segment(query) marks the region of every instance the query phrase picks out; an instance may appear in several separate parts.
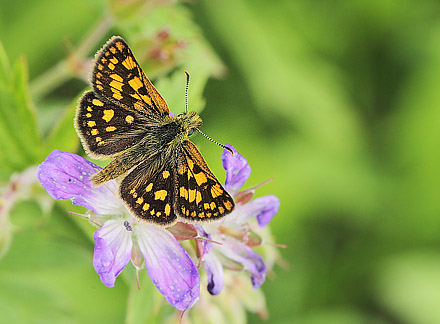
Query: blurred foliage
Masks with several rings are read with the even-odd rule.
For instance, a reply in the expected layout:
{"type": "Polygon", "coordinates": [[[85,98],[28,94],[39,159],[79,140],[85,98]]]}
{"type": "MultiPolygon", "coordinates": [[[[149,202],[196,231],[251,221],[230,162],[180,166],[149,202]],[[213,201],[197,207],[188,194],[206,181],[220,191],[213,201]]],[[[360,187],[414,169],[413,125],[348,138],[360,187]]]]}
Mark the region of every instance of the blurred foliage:
{"type": "MultiPolygon", "coordinates": [[[[90,225],[65,212],[82,210],[64,202],[53,204],[36,183],[30,192],[13,186],[12,175],[40,162],[53,148],[83,153],[71,123],[78,98],[87,85],[91,58],[111,35],[119,34],[127,40],[142,65],[175,113],[184,110],[184,68],[192,74],[189,95],[190,108],[202,112],[203,131],[219,141],[233,144],[248,160],[253,171],[248,185],[255,185],[269,178],[275,179],[257,191],[257,195],[274,194],[281,198],[281,210],[272,223],[275,241],[289,246],[281,252],[289,267],[278,267],[263,286],[268,306],[270,323],[420,323],[440,323],[440,215],[440,126],[440,2],[432,0],[410,1],[301,1],[199,0],[192,2],[122,0],[66,1],[45,0],[36,2],[1,1],[0,24],[0,178],[4,200],[0,201],[0,243],[7,247],[0,262],[0,315],[12,323],[51,322],[55,323],[128,322],[145,322],[158,302],[147,293],[135,299],[128,280],[118,279],[115,289],[108,289],[101,284],[91,265],[92,246],[90,225]],[[137,314],[131,305],[145,303],[146,314],[137,314]]],[[[195,140],[216,174],[223,180],[219,148],[197,135],[195,140]]],[[[249,323],[263,322],[257,315],[249,315],[249,323]]]]}

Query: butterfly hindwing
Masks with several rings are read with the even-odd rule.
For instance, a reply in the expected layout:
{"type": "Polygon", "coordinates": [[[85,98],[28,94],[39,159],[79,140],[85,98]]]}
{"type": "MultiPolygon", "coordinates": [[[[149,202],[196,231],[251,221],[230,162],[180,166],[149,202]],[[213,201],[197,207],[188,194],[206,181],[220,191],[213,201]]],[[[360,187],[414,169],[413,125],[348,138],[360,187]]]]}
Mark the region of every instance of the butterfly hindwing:
{"type": "Polygon", "coordinates": [[[176,222],[176,216],[173,210],[174,186],[174,169],[167,166],[159,170],[152,168],[148,162],[144,162],[132,170],[122,181],[120,185],[120,195],[133,214],[144,221],[162,226],[170,226],[176,222]]]}
{"type": "Polygon", "coordinates": [[[99,98],[92,90],[84,94],[80,101],[75,120],[75,127],[83,143],[85,150],[91,155],[96,158],[110,156],[124,150],[138,142],[143,135],[136,126],[142,118],[139,114],[131,112],[116,106],[104,99],[99,98]]]}
{"type": "Polygon", "coordinates": [[[117,105],[132,111],[138,112],[153,119],[159,119],[164,115],[169,114],[169,109],[165,101],[154,86],[146,76],[137,62],[128,45],[121,37],[115,36],[109,40],[105,46],[97,53],[92,80],[93,87],[95,92],[117,105]]]}
{"type": "Polygon", "coordinates": [[[183,142],[182,149],[182,154],[179,155],[176,176],[176,187],[174,208],[177,214],[186,220],[192,222],[216,220],[230,213],[234,207],[234,202],[231,196],[227,193],[211,171],[196,146],[188,140],[183,142]]]}

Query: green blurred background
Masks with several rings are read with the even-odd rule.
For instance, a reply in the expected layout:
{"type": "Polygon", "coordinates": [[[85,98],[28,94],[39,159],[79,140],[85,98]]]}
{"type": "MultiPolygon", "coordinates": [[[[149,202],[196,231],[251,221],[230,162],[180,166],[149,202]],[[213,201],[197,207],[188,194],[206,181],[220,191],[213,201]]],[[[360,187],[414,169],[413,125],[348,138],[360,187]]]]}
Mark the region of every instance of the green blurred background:
{"type": "MultiPolygon", "coordinates": [[[[53,204],[41,187],[25,182],[33,176],[17,174],[41,162],[53,148],[84,154],[73,129],[73,115],[78,97],[87,86],[85,80],[90,73],[89,60],[111,35],[120,34],[130,43],[135,54],[174,112],[182,112],[184,108],[184,68],[191,72],[190,107],[200,112],[204,122],[203,131],[218,141],[233,144],[249,161],[253,172],[246,186],[255,185],[269,178],[275,179],[258,190],[256,195],[275,194],[281,199],[281,208],[271,224],[276,243],[287,244],[280,252],[286,262],[276,266],[263,287],[269,313],[268,323],[382,323],[399,324],[440,323],[440,129],[440,3],[434,0],[412,1],[381,1],[377,0],[327,1],[198,0],[182,3],[162,1],[46,0],[31,2],[2,0],[0,6],[0,91],[0,179],[2,186],[0,208],[0,322],[15,323],[120,323],[124,321],[129,287],[121,278],[111,290],[101,284],[91,265],[92,246],[90,226],[65,211],[85,212],[67,202],[53,204]],[[10,181],[12,174],[21,187],[10,181]]],[[[199,136],[194,138],[215,173],[224,181],[220,158],[221,149],[199,136]]],[[[254,313],[247,318],[250,323],[264,322],[254,313]]]]}

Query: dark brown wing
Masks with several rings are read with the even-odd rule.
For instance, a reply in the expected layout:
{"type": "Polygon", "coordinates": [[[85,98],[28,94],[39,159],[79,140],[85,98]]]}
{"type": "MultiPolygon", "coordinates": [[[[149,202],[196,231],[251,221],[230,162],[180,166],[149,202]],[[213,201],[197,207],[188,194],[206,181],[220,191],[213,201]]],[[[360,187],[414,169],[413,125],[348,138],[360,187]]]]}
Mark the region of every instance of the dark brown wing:
{"type": "Polygon", "coordinates": [[[169,109],[165,101],[154,86],[146,76],[139,65],[126,42],[120,36],[113,36],[97,54],[92,76],[92,83],[94,91],[100,96],[105,98],[116,105],[124,108],[133,112],[138,112],[153,119],[157,119],[164,115],[169,115],[169,109]]]}
{"type": "Polygon", "coordinates": [[[174,174],[175,170],[166,165],[163,169],[153,167],[149,162],[143,162],[135,168],[121,181],[120,188],[120,195],[133,214],[140,219],[150,223],[165,227],[173,225],[176,221],[176,216],[173,210],[174,188],[174,174]]]}
{"type": "Polygon", "coordinates": [[[175,195],[174,208],[177,215],[190,222],[203,221],[210,221],[219,219],[228,214],[233,210],[235,204],[232,197],[225,190],[211,171],[196,146],[188,140],[182,143],[182,154],[179,155],[178,160],[176,176],[176,183],[177,183],[175,195]]]}
{"type": "Polygon", "coordinates": [[[138,142],[144,135],[141,129],[142,121],[143,117],[139,113],[120,108],[109,102],[98,97],[92,90],[84,94],[77,109],[75,121],[75,127],[88,154],[95,158],[103,158],[108,157],[123,151],[138,142]]]}

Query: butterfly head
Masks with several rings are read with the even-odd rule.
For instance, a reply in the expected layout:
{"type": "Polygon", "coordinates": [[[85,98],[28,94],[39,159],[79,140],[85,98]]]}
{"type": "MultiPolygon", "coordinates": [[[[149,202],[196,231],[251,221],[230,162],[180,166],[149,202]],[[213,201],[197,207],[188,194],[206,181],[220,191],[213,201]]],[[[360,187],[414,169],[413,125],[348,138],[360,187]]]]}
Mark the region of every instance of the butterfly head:
{"type": "Polygon", "coordinates": [[[202,125],[202,120],[199,115],[195,112],[189,112],[187,113],[178,115],[177,117],[184,135],[185,137],[192,135],[195,129],[196,129],[202,125]]]}

